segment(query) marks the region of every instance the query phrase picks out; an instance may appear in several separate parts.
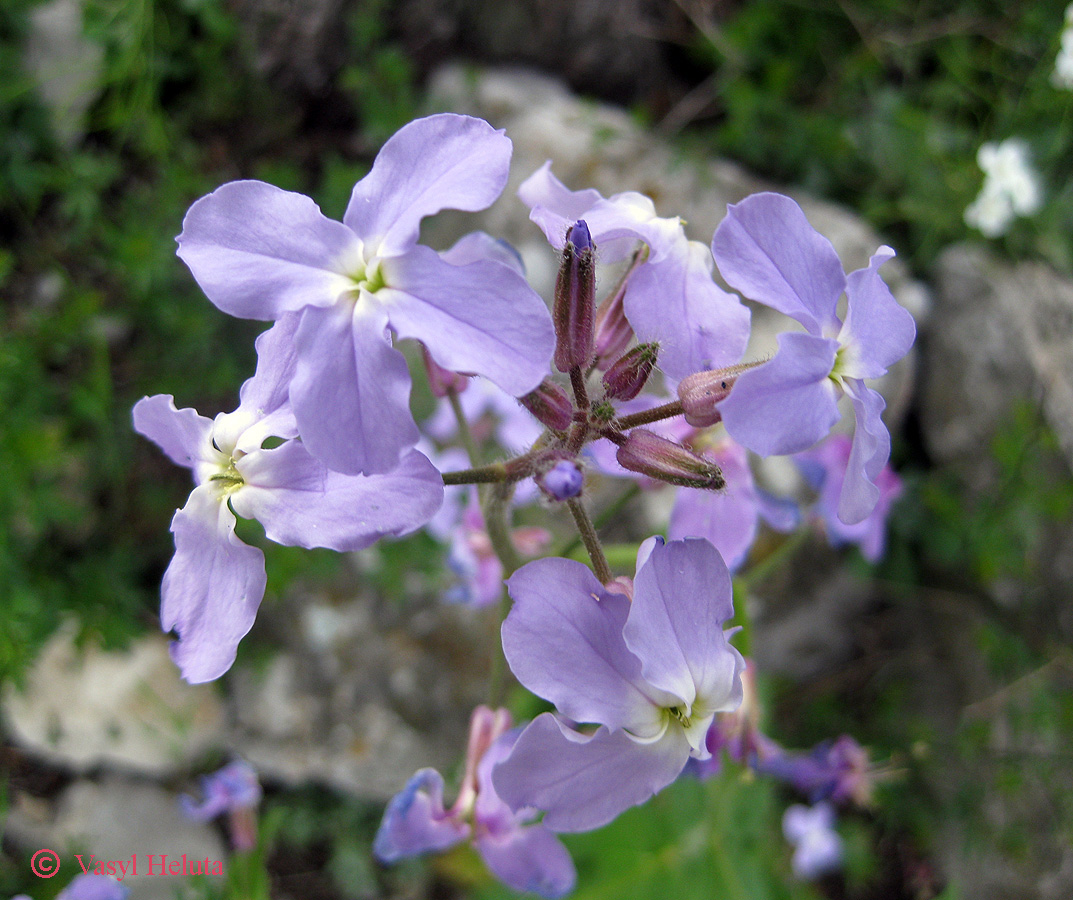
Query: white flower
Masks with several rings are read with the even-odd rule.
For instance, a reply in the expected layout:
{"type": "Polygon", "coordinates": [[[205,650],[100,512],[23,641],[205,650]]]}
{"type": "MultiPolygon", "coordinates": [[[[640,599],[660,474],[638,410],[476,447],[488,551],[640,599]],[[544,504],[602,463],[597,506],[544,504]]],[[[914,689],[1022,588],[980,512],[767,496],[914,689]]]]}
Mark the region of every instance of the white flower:
{"type": "Polygon", "coordinates": [[[1073,90],[1073,3],[1066,7],[1064,19],[1065,24],[1061,36],[1061,45],[1055,61],[1055,67],[1051,76],[1051,81],[1054,86],[1059,89],[1073,90]]]}
{"type": "Polygon", "coordinates": [[[978,150],[977,161],[985,176],[983,187],[977,198],[966,210],[964,216],[966,223],[989,237],[998,237],[1006,231],[1015,216],[1031,216],[1042,206],[1042,194],[1037,175],[1032,168],[1027,145],[1020,139],[1012,138],[1000,143],[987,142],[978,150]]]}

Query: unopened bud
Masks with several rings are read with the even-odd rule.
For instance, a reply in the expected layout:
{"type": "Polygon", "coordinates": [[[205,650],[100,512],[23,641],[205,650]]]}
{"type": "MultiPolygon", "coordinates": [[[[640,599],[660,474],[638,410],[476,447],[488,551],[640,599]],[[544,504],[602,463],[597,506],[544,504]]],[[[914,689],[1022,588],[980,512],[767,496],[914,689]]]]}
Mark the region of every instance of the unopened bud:
{"type": "Polygon", "coordinates": [[[596,367],[601,370],[607,369],[626,349],[634,337],[634,332],[624,313],[623,300],[627,283],[624,278],[617,286],[615,291],[603,300],[597,310],[595,317],[595,339],[596,367]]]}
{"type": "Polygon", "coordinates": [[[469,383],[469,376],[443,368],[433,360],[426,346],[421,344],[422,355],[431,391],[435,397],[440,398],[446,397],[450,392],[459,393],[465,390],[469,383]]]}
{"type": "Polygon", "coordinates": [[[584,476],[576,461],[567,459],[560,459],[545,472],[537,476],[536,482],[545,495],[550,499],[556,501],[563,501],[577,497],[581,494],[584,483],[584,476]]]}
{"type": "Polygon", "coordinates": [[[593,355],[594,328],[595,260],[594,249],[588,227],[584,220],[579,220],[568,231],[555,289],[553,316],[556,334],[555,365],[560,371],[567,372],[576,367],[586,368],[593,355]]]}
{"type": "Polygon", "coordinates": [[[623,468],[640,473],[655,479],[680,486],[718,490],[725,488],[725,481],[719,468],[715,463],[681,445],[645,429],[635,428],[627,436],[625,442],[618,447],[616,459],[623,468]]]}
{"type": "Polygon", "coordinates": [[[573,419],[574,407],[564,388],[551,380],[546,378],[535,390],[518,399],[522,406],[526,409],[545,426],[555,431],[565,431],[570,425],[573,419]]]}
{"type": "Polygon", "coordinates": [[[738,376],[748,366],[736,366],[724,369],[699,372],[688,376],[680,381],[677,388],[677,394],[682,403],[686,422],[695,427],[706,427],[718,423],[722,417],[717,405],[727,397],[738,376]]]}
{"type": "Polygon", "coordinates": [[[627,401],[636,397],[644,387],[655,365],[658,355],[658,343],[646,343],[639,345],[617,360],[604,374],[602,379],[607,399],[627,401]]]}

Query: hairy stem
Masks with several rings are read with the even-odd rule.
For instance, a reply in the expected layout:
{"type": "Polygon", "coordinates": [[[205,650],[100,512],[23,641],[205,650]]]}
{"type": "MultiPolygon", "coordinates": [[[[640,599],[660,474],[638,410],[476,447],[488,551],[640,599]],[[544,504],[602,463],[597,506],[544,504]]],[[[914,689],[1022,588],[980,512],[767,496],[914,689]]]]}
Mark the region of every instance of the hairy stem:
{"type": "Polygon", "coordinates": [[[606,585],[612,581],[614,577],[591,519],[580,500],[574,498],[566,501],[590,559],[596,576],[601,583],[606,585]]]}
{"type": "Polygon", "coordinates": [[[683,414],[683,408],[681,400],[677,400],[646,410],[622,416],[614,421],[614,426],[620,430],[625,430],[637,426],[652,423],[683,414]]]}

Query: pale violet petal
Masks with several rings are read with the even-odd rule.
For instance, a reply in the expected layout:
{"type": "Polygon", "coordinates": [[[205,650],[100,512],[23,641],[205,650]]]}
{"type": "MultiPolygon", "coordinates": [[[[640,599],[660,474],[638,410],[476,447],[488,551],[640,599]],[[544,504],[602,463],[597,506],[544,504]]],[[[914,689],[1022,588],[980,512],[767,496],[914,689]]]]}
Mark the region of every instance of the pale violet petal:
{"type": "Polygon", "coordinates": [[[640,737],[655,737],[664,725],[662,707],[673,705],[677,698],[649,687],[642,679],[640,661],[629,652],[621,636],[630,605],[623,595],[606,592],[589,569],[577,561],[547,557],[524,565],[506,582],[514,604],[502,627],[503,648],[512,672],[527,689],[553,703],[565,715],[578,722],[596,723],[629,730],[640,737]]]}
{"type": "Polygon", "coordinates": [[[404,253],[418,240],[421,219],[444,209],[474,211],[486,208],[500,195],[507,181],[512,145],[502,130],[495,130],[482,119],[452,114],[440,114],[412,121],[390,138],[380,150],[369,173],[354,188],[344,218],[344,223],[355,231],[377,256],[388,257],[404,253]]]}
{"type": "Polygon", "coordinates": [[[220,459],[219,454],[213,452],[212,441],[213,421],[199,414],[192,408],[176,409],[172,395],[159,394],[149,397],[144,397],[135,404],[132,415],[135,430],[158,445],[171,460],[178,465],[193,469],[203,463],[213,465],[220,459]]]}
{"type": "Polygon", "coordinates": [[[912,315],[898,304],[878,272],[880,266],[894,256],[894,251],[887,247],[881,247],[872,257],[868,267],[854,271],[847,277],[847,316],[838,338],[844,346],[844,361],[840,361],[840,373],[851,378],[877,378],[883,375],[891,365],[907,353],[915,340],[916,328],[912,315]]]}
{"type": "Polygon", "coordinates": [[[350,287],[350,280],[342,273],[341,262],[360,254],[360,241],[347,227],[324,216],[311,198],[256,181],[229,182],[193,204],[184,220],[178,252],[210,300],[223,311],[238,317],[271,320],[303,307],[331,305],[350,287]]]}
{"type": "Polygon", "coordinates": [[[712,259],[709,249],[700,243],[683,240],[660,262],[651,261],[639,267],[630,279],[624,299],[625,313],[640,342],[658,342],[659,348],[658,367],[676,381],[696,372],[728,366],[740,361],[748,342],[750,330],[750,313],[737,296],[722,290],[712,280],[712,259]]]}
{"type": "Polygon", "coordinates": [[[326,547],[340,552],[365,548],[383,536],[407,533],[426,523],[443,502],[442,478],[426,457],[414,450],[405,455],[398,468],[387,474],[365,476],[334,473],[310,455],[301,442],[290,441],[277,448],[257,451],[242,458],[236,465],[246,484],[231,499],[237,514],[260,521],[269,539],[287,546],[326,547]]]}
{"type": "Polygon", "coordinates": [[[446,813],[443,804],[443,778],[436,770],[425,767],[414,774],[400,793],[393,797],[386,808],[383,820],[373,842],[373,852],[381,862],[388,863],[422,853],[443,851],[465,839],[470,833],[469,826],[446,813]]]}
{"type": "Polygon", "coordinates": [[[778,336],[778,352],[774,358],[760,366],[740,374],[729,395],[719,406],[727,431],[734,440],[761,456],[796,453],[808,448],[827,434],[840,417],[837,405],[837,388],[828,376],[834,364],[838,345],[836,341],[798,332],[789,332],[778,336]]]}
{"type": "Polygon", "coordinates": [[[383,272],[389,286],[376,293],[387,311],[390,324],[399,337],[423,341],[435,361],[448,370],[484,375],[513,396],[520,396],[535,388],[547,373],[554,344],[554,333],[550,314],[542,300],[519,274],[497,262],[483,261],[455,268],[426,247],[416,246],[403,257],[383,261],[383,272]]]}
{"type": "Polygon", "coordinates": [[[757,533],[760,513],[758,498],[744,448],[730,441],[726,441],[702,454],[718,464],[726,481],[726,489],[719,491],[703,490],[684,487],[678,488],[668,527],[668,538],[676,540],[688,537],[702,537],[711,542],[721,554],[731,571],[736,571],[745,561],[757,533]]]}
{"type": "Polygon", "coordinates": [[[648,683],[678,696],[690,708],[696,701],[701,707],[690,711],[704,715],[736,708],[743,694],[738,674],[744,665],[738,652],[726,643],[722,627],[733,616],[731,576],[717,550],[705,539],[692,538],[655,547],[634,579],[634,598],[622,633],[628,647],[642,661],[642,672],[648,683]]]}
{"type": "Polygon", "coordinates": [[[302,439],[311,454],[333,470],[349,474],[376,474],[395,470],[403,454],[414,446],[420,436],[409,409],[410,376],[405,358],[389,344],[384,315],[377,307],[358,315],[348,304],[326,309],[308,309],[304,314],[295,337],[298,356],[296,372],[290,388],[290,399],[302,439]]]}
{"type": "Polygon", "coordinates": [[[716,230],[712,243],[712,251],[721,274],[728,284],[747,298],[765,304],[801,322],[811,334],[819,335],[836,323],[836,305],[845,287],[845,275],[833,245],[810,225],[802,210],[792,199],[775,193],[758,193],[730,206],[726,217],[716,230]]]}
{"type": "Polygon", "coordinates": [[[846,389],[854,408],[856,419],[852,445],[838,506],[838,518],[847,524],[854,524],[863,520],[873,511],[879,499],[880,491],[876,483],[890,453],[890,435],[880,416],[886,404],[882,396],[859,381],[846,379],[846,389]]]}
{"type": "Polygon", "coordinates": [[[623,732],[599,728],[593,736],[585,736],[562,725],[554,715],[545,712],[529,724],[518,739],[509,757],[493,770],[493,780],[498,794],[513,808],[534,807],[545,811],[544,826],[556,832],[575,832],[591,830],[608,823],[628,808],[642,803],[672,782],[680,773],[689,757],[690,747],[681,728],[669,729],[661,740],[643,744],[632,740],[623,732]]]}
{"type": "Polygon", "coordinates": [[[263,552],[240,541],[235,533],[235,519],[215,484],[209,483],[194,489],[184,507],[175,514],[171,526],[177,551],[163,577],[162,590],[161,624],[164,631],[177,631],[179,638],[171,647],[172,656],[188,682],[197,683],[213,680],[228,670],[235,659],[238,644],[251,628],[264,593],[266,578],[263,552]]]}

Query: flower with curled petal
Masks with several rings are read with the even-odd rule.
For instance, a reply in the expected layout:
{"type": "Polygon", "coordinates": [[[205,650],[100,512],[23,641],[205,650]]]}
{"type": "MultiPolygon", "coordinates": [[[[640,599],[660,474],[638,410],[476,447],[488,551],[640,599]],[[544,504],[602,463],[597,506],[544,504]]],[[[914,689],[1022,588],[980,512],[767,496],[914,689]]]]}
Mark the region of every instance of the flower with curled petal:
{"type": "Polygon", "coordinates": [[[443,502],[442,478],[426,457],[415,450],[408,452],[393,472],[377,475],[345,475],[328,469],[297,440],[294,416],[287,402],[287,385],[294,368],[293,336],[299,320],[291,314],[257,338],[258,369],[241,389],[239,408],[210,420],[191,409],[177,409],[170,394],[140,399],[133,409],[134,429],[160,446],[173,462],[192,469],[196,486],[171,523],[177,549],[162,582],[161,624],[165,631],[177,630],[180,639],[172,645],[172,655],[188,682],[203,682],[217,678],[233,664],[239,641],[251,628],[266,585],[263,551],[243,543],[235,533],[236,515],[259,520],[269,539],[286,546],[323,547],[341,551],[362,549],[383,536],[407,533],[426,523],[443,502]],[[268,439],[283,439],[276,447],[268,439]]]}

